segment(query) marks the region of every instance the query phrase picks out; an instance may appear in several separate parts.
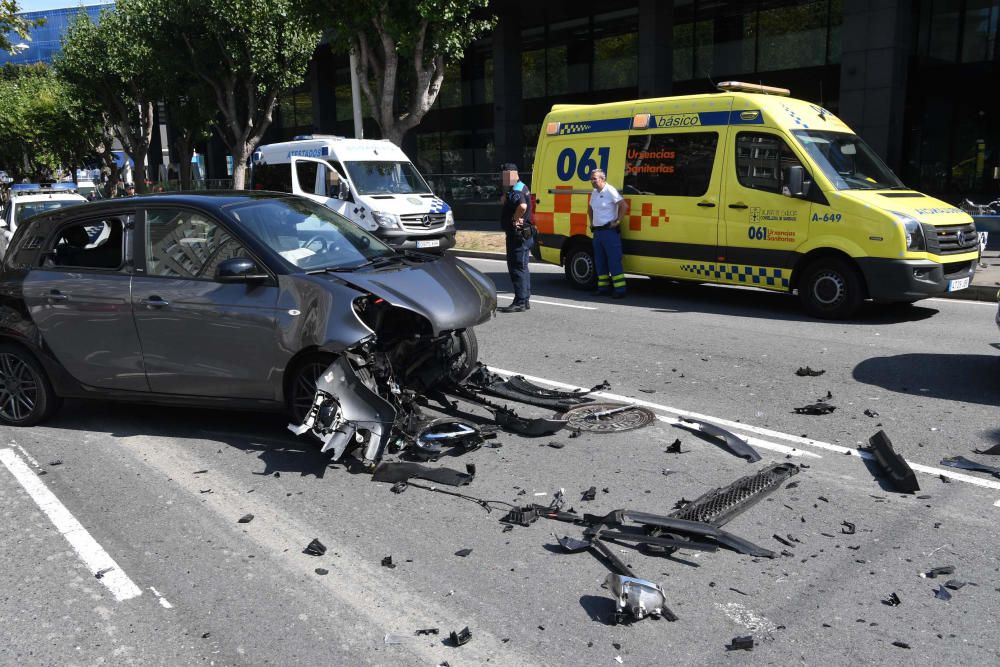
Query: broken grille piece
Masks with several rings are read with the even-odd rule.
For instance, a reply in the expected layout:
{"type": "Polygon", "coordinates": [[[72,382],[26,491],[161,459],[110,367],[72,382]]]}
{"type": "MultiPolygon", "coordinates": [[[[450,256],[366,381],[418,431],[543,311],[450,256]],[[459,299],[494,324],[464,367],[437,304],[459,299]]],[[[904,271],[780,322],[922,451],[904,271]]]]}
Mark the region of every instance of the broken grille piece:
{"type": "Polygon", "coordinates": [[[799,472],[798,466],[790,463],[780,463],[771,465],[754,474],[739,479],[728,486],[716,489],[705,494],[670,514],[674,518],[701,522],[716,526],[721,526],[759,501],[766,495],[774,491],[785,481],[799,472]]]}
{"type": "Polygon", "coordinates": [[[645,408],[637,406],[608,403],[591,403],[570,409],[559,417],[567,420],[569,428],[584,431],[600,433],[612,433],[633,430],[646,426],[655,420],[655,413],[645,408]]]}

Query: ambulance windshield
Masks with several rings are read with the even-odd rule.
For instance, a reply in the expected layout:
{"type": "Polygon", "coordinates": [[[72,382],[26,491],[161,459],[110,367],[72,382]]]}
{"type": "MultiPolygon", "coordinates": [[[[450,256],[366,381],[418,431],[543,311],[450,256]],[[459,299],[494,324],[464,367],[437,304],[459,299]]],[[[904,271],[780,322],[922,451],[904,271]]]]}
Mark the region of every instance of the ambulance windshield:
{"type": "Polygon", "coordinates": [[[431,194],[431,190],[424,180],[411,163],[399,161],[349,161],[344,164],[358,194],[365,195],[392,194],[431,194]]]}
{"type": "Polygon", "coordinates": [[[908,189],[877,155],[861,138],[854,134],[815,130],[797,130],[792,133],[814,161],[838,190],[908,189]]]}

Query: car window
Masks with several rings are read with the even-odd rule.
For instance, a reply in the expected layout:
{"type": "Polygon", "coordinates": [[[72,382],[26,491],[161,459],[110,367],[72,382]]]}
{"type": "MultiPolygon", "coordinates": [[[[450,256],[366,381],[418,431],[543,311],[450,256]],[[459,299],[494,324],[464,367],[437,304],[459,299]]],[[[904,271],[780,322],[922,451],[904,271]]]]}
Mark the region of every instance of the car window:
{"type": "Polygon", "coordinates": [[[688,133],[638,134],[629,136],[623,190],[623,194],[702,197],[709,189],[719,135],[714,132],[694,132],[688,133]]]}
{"type": "Polygon", "coordinates": [[[65,207],[78,205],[86,202],[74,200],[47,200],[45,201],[19,203],[14,209],[15,225],[17,225],[31,216],[65,207]]]}
{"type": "Polygon", "coordinates": [[[124,251],[124,226],[122,220],[115,218],[109,218],[77,222],[60,228],[45,250],[43,264],[48,268],[60,267],[73,268],[119,269],[123,266],[124,251]]]}
{"type": "Polygon", "coordinates": [[[291,169],[288,163],[269,164],[261,162],[253,165],[251,190],[265,190],[291,193],[292,189],[291,180],[291,169]]]}
{"type": "Polygon", "coordinates": [[[145,259],[147,275],[180,278],[212,278],[219,262],[238,256],[246,256],[243,245],[216,222],[201,213],[182,209],[151,209],[146,211],[145,228],[145,259]]]}

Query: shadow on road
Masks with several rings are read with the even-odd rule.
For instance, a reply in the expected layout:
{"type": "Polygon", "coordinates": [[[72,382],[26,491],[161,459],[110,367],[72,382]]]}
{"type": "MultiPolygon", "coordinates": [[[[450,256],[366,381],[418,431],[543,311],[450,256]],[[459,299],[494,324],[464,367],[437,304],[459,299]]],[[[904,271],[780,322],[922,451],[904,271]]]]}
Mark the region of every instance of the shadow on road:
{"type": "Polygon", "coordinates": [[[853,371],[854,379],[863,383],[881,387],[890,391],[1000,407],[1000,358],[989,355],[959,354],[919,354],[915,353],[886,357],[873,357],[858,364],[853,371]]]}
{"type": "MultiPolygon", "coordinates": [[[[728,315],[798,322],[823,322],[805,313],[796,297],[782,293],[654,278],[638,278],[628,280],[628,298],[621,300],[592,296],[589,292],[573,289],[559,273],[534,273],[531,279],[532,296],[540,298],[553,297],[591,306],[613,303],[617,306],[632,306],[644,308],[659,313],[698,313],[728,315]]],[[[844,325],[886,325],[924,320],[938,314],[938,310],[928,305],[912,304],[877,304],[866,302],[854,319],[835,322],[844,325]]],[[[483,271],[496,283],[498,290],[510,292],[511,286],[506,270],[483,271]]]]}
{"type": "Polygon", "coordinates": [[[205,441],[208,448],[222,444],[248,452],[258,452],[258,458],[264,465],[263,470],[252,473],[258,475],[272,475],[277,472],[322,478],[331,463],[331,453],[321,453],[318,443],[306,437],[297,437],[286,430],[287,418],[279,413],[268,413],[148,406],[123,403],[68,400],[61,410],[44,426],[57,429],[104,433],[121,438],[139,436],[205,441]]]}

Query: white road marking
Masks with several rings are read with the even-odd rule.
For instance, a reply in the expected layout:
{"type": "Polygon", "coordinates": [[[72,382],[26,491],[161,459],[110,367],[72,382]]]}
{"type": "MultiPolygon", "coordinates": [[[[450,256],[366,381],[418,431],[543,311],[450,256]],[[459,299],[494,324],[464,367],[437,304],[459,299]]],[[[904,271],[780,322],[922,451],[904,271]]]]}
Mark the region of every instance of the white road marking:
{"type": "Polygon", "coordinates": [[[41,469],[41,467],[37,460],[32,457],[23,447],[16,443],[17,442],[12,441],[11,444],[19,450],[24,458],[28,460],[29,463],[37,469],[41,469]]]}
{"type": "MultiPolygon", "coordinates": [[[[866,451],[784,433],[778,431],[691,412],[643,400],[607,392],[594,392],[593,396],[672,413],[682,417],[687,416],[705,420],[731,429],[745,431],[783,440],[797,444],[871,460],[873,456],[866,451]]],[[[958,481],[994,490],[1000,490],[1000,481],[985,480],[951,470],[932,467],[907,460],[911,468],[915,471],[934,476],[942,476],[958,481]]],[[[530,381],[568,390],[587,391],[586,388],[502,369],[490,367],[492,371],[505,376],[520,375],[530,381]]]]}
{"type": "Polygon", "coordinates": [[[96,541],[12,448],[0,449],[0,460],[6,467],[62,535],[93,574],[104,572],[99,581],[107,587],[116,600],[122,601],[139,596],[143,593],[102,547],[96,541]]]}
{"type": "MultiPolygon", "coordinates": [[[[585,306],[542,300],[531,298],[531,304],[542,304],[551,305],[584,310],[599,310],[595,307],[585,306]]],[[[498,292],[498,298],[505,298],[514,299],[513,294],[498,292]]]]}
{"type": "Polygon", "coordinates": [[[927,301],[959,303],[973,305],[979,305],[983,306],[996,307],[995,303],[988,301],[972,300],[952,298],[928,298],[927,301]]]}
{"type": "Polygon", "coordinates": [[[157,598],[161,606],[167,609],[173,608],[173,605],[162,596],[154,587],[150,586],[149,589],[157,598]]]}

